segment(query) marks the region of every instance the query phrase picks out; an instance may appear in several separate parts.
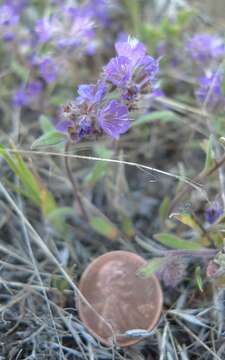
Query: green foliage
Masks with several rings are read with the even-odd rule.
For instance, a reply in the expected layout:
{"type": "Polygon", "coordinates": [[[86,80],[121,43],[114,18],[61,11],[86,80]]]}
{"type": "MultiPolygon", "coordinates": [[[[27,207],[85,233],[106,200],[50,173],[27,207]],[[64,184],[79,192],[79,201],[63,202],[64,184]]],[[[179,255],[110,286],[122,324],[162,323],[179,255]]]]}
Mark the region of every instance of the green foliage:
{"type": "Polygon", "coordinates": [[[161,204],[159,209],[159,213],[161,224],[163,224],[168,216],[170,204],[170,200],[168,196],[166,196],[163,200],[161,204]]]}
{"type": "Polygon", "coordinates": [[[6,151],[2,145],[0,147],[0,154],[8,164],[11,169],[20,181],[21,181],[23,194],[27,197],[38,206],[39,206],[43,213],[47,216],[52,211],[56,208],[56,204],[53,195],[50,193],[42,182],[37,174],[32,172],[22,158],[20,154],[15,152],[12,156],[6,151]]]}
{"type": "Polygon", "coordinates": [[[33,149],[43,148],[51,146],[55,146],[64,143],[66,139],[66,135],[61,133],[54,129],[55,130],[51,130],[45,133],[37,139],[34,142],[31,147],[33,149]]]}
{"type": "Polygon", "coordinates": [[[133,127],[141,125],[155,121],[167,122],[171,121],[175,121],[179,118],[171,111],[166,111],[166,110],[164,111],[155,111],[145,115],[141,115],[138,119],[133,122],[133,127]]]}
{"type": "Polygon", "coordinates": [[[11,69],[22,81],[26,82],[28,78],[29,71],[17,61],[15,60],[13,60],[11,64],[11,69]]]}
{"type": "Polygon", "coordinates": [[[195,269],[195,277],[196,283],[200,291],[203,292],[203,283],[201,275],[201,270],[200,266],[197,266],[195,269]]]}
{"type": "Polygon", "coordinates": [[[154,258],[150,260],[147,264],[139,269],[138,273],[143,276],[145,277],[149,277],[151,276],[159,270],[164,264],[166,260],[165,257],[157,257],[159,258],[154,258]]]}
{"type": "Polygon", "coordinates": [[[194,230],[198,232],[202,230],[201,229],[196,221],[191,214],[187,213],[179,213],[181,214],[176,213],[171,216],[183,224],[194,230]]]}
{"type": "Polygon", "coordinates": [[[187,240],[182,239],[174,235],[167,233],[160,233],[153,236],[162,244],[175,249],[180,249],[196,251],[197,251],[203,248],[202,247],[199,243],[193,241],[187,240]]]}
{"type": "Polygon", "coordinates": [[[46,115],[41,115],[39,118],[40,125],[43,133],[46,133],[51,131],[54,130],[54,127],[52,123],[46,115]]]}
{"type": "Polygon", "coordinates": [[[211,168],[213,166],[214,160],[214,155],[212,142],[212,138],[210,135],[210,138],[202,144],[202,147],[206,154],[206,156],[204,168],[204,172],[211,168]]]}
{"type": "Polygon", "coordinates": [[[90,224],[95,231],[101,235],[110,239],[111,240],[115,240],[117,239],[119,235],[119,231],[115,225],[108,219],[105,217],[95,216],[90,219],[90,224]]]}
{"type": "MultiPolygon", "coordinates": [[[[93,186],[101,179],[106,175],[108,170],[109,166],[108,162],[97,162],[96,164],[91,171],[86,177],[84,181],[90,185],[93,186]]],[[[112,151],[103,146],[99,145],[100,146],[96,146],[95,151],[97,156],[103,158],[111,158],[111,157],[113,153],[112,151]]]]}

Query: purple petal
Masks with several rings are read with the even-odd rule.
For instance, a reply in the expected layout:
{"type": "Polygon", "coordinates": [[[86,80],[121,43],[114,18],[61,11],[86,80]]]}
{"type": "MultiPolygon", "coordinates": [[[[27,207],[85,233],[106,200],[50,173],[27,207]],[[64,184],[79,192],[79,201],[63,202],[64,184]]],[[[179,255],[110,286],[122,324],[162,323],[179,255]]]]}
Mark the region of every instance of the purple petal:
{"type": "Polygon", "coordinates": [[[129,113],[127,107],[116,100],[112,100],[102,109],[101,109],[98,115],[98,119],[97,120],[99,125],[103,130],[106,133],[110,136],[115,139],[118,139],[120,135],[126,132],[127,132],[130,127],[131,123],[130,124],[129,113]]]}
{"type": "Polygon", "coordinates": [[[104,67],[104,71],[106,78],[106,80],[110,81],[115,85],[120,87],[124,87],[131,76],[131,62],[127,57],[123,56],[117,56],[119,57],[112,58],[108,64],[104,67]]]}
{"type": "Polygon", "coordinates": [[[74,123],[70,120],[63,120],[56,124],[56,130],[58,130],[58,131],[63,133],[67,133],[69,128],[73,128],[74,127],[74,123]]]}

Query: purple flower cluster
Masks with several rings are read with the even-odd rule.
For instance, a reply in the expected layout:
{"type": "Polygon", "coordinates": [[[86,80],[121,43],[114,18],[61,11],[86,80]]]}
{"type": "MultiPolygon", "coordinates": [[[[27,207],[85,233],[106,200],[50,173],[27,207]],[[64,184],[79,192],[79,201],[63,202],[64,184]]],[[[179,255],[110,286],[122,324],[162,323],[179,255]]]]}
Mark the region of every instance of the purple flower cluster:
{"type": "Polygon", "coordinates": [[[9,1],[4,3],[0,7],[0,39],[2,39],[5,41],[9,41],[13,40],[14,36],[14,30],[16,25],[18,24],[20,17],[17,9],[12,2],[9,1]]]}
{"type": "Polygon", "coordinates": [[[26,87],[21,87],[14,93],[12,101],[14,107],[21,107],[26,106],[36,98],[43,90],[43,84],[41,81],[37,80],[33,80],[29,82],[26,87]]]}
{"type": "Polygon", "coordinates": [[[209,104],[211,108],[223,108],[224,110],[225,102],[225,97],[223,94],[222,88],[223,80],[223,72],[219,71],[220,72],[213,72],[215,73],[208,72],[206,75],[202,76],[198,79],[199,85],[199,87],[196,92],[196,96],[198,100],[200,103],[204,103],[205,101],[209,104]]]}
{"type": "Polygon", "coordinates": [[[64,107],[63,115],[64,119],[57,125],[58,131],[67,132],[73,140],[81,140],[85,135],[105,133],[114,139],[118,139],[120,135],[128,131],[131,125],[130,114],[135,107],[138,99],[142,94],[153,92],[156,79],[159,69],[159,61],[154,59],[146,53],[145,46],[136,39],[129,38],[126,42],[117,42],[115,45],[117,56],[111,59],[107,65],[103,68],[103,72],[101,78],[97,84],[81,85],[78,88],[78,97],[73,101],[64,107]]]}
{"type": "Polygon", "coordinates": [[[225,98],[223,94],[222,88],[223,80],[223,72],[218,70],[219,62],[225,54],[225,47],[223,38],[217,35],[213,35],[205,33],[194,35],[192,39],[187,43],[187,49],[192,58],[199,66],[198,70],[200,73],[198,80],[199,86],[196,92],[196,98],[200,104],[206,103],[210,109],[217,108],[217,110],[224,109],[225,103],[225,98]]]}
{"type": "Polygon", "coordinates": [[[95,24],[93,18],[86,12],[82,8],[62,7],[58,13],[54,13],[52,16],[42,18],[38,20],[35,27],[35,31],[38,43],[50,42],[59,49],[66,48],[68,49],[80,47],[88,47],[90,41],[93,41],[95,34],[95,24]]]}
{"type": "Polygon", "coordinates": [[[225,50],[224,42],[223,38],[216,35],[212,35],[205,33],[201,33],[203,34],[198,34],[194,35],[192,39],[188,42],[187,47],[188,50],[193,60],[203,63],[216,59],[222,58],[224,56],[225,50]]]}

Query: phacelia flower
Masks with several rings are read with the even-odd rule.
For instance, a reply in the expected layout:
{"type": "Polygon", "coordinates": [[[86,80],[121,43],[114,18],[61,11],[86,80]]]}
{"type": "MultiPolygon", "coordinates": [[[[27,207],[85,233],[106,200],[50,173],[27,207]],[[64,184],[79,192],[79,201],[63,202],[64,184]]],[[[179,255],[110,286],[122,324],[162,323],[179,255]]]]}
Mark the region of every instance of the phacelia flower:
{"type": "Polygon", "coordinates": [[[83,12],[78,8],[72,8],[62,7],[60,13],[56,13],[51,17],[47,17],[38,20],[35,27],[35,31],[37,38],[38,42],[46,42],[50,41],[53,45],[59,48],[69,48],[84,47],[88,46],[95,35],[95,25],[93,20],[90,15],[83,12]]]}
{"type": "Polygon", "coordinates": [[[83,84],[79,86],[77,91],[79,95],[79,99],[82,101],[87,101],[91,104],[100,103],[104,96],[106,92],[107,88],[104,82],[101,82],[97,84],[83,84]]]}
{"type": "Polygon", "coordinates": [[[206,209],[205,214],[206,221],[211,224],[213,224],[219,217],[223,215],[223,210],[220,204],[216,200],[211,206],[206,209]]]}
{"type": "Polygon", "coordinates": [[[48,18],[46,17],[42,19],[40,19],[36,22],[35,31],[36,34],[39,42],[42,43],[44,43],[50,40],[53,34],[54,29],[53,28],[51,22],[52,21],[48,18]]]}
{"type": "Polygon", "coordinates": [[[223,78],[223,73],[221,72],[211,73],[213,72],[208,72],[206,75],[199,78],[199,85],[200,85],[196,92],[196,95],[197,99],[200,103],[204,103],[206,99],[208,104],[211,108],[218,106],[224,106],[225,104],[225,98],[223,94],[222,88],[223,78]]]}
{"type": "Polygon", "coordinates": [[[31,98],[34,97],[38,96],[43,90],[43,83],[41,81],[37,80],[32,80],[34,81],[31,81],[27,84],[26,91],[27,96],[31,98]]]}
{"type": "Polygon", "coordinates": [[[131,76],[131,63],[129,59],[127,57],[123,56],[117,56],[119,57],[112,58],[109,63],[105,66],[104,70],[106,77],[107,80],[112,82],[112,84],[113,84],[120,87],[125,87],[128,81],[130,80],[131,76]]]}
{"type": "Polygon", "coordinates": [[[12,41],[15,37],[15,29],[17,24],[18,24],[20,17],[18,13],[10,2],[8,3],[6,5],[6,3],[0,6],[0,39],[1,39],[6,42],[12,41]]]}
{"type": "Polygon", "coordinates": [[[145,46],[137,40],[129,37],[127,41],[121,42],[117,42],[115,46],[118,56],[111,59],[109,63],[104,68],[104,75],[106,80],[121,89],[123,98],[126,99],[131,99],[136,97],[138,93],[144,93],[153,89],[157,75],[159,71],[159,61],[146,54],[145,46]]]}
{"type": "Polygon", "coordinates": [[[117,140],[121,135],[127,132],[131,125],[130,113],[135,107],[138,96],[149,90],[153,97],[154,89],[155,79],[159,69],[158,61],[147,55],[144,45],[136,40],[129,38],[128,40],[116,43],[116,50],[118,55],[110,60],[108,64],[104,67],[102,75],[97,84],[83,84],[78,87],[78,97],[63,107],[63,120],[57,125],[57,129],[68,134],[70,139],[78,141],[87,135],[101,135],[104,133],[117,140]]]}
{"type": "Polygon", "coordinates": [[[188,50],[193,60],[201,62],[205,62],[212,59],[217,59],[223,57],[225,48],[224,46],[224,42],[223,38],[216,35],[206,34],[208,33],[201,33],[203,34],[198,34],[194,35],[192,39],[188,42],[187,47],[188,50]]]}
{"type": "Polygon", "coordinates": [[[0,26],[5,25],[3,26],[8,26],[17,24],[19,20],[19,15],[15,13],[15,11],[13,7],[8,4],[9,5],[5,4],[1,6],[0,7],[0,26]]]}
{"type": "Polygon", "coordinates": [[[19,88],[14,94],[12,100],[12,102],[13,106],[19,108],[17,107],[22,107],[26,105],[27,105],[28,101],[28,98],[26,92],[23,88],[19,88]]]}
{"type": "Polygon", "coordinates": [[[106,106],[99,111],[97,119],[98,123],[100,127],[104,132],[110,136],[115,139],[118,139],[120,135],[125,133],[130,128],[131,124],[127,107],[116,100],[111,100],[106,106]]]}
{"type": "Polygon", "coordinates": [[[20,87],[14,94],[12,100],[13,106],[18,107],[20,107],[27,106],[29,103],[31,101],[39,95],[43,90],[43,85],[41,81],[37,80],[33,80],[29,82],[25,88],[24,87],[20,87]]]}
{"type": "Polygon", "coordinates": [[[54,61],[49,57],[48,57],[44,59],[43,59],[40,64],[39,66],[40,74],[44,80],[48,83],[51,83],[55,81],[57,77],[57,67],[54,61]]]}

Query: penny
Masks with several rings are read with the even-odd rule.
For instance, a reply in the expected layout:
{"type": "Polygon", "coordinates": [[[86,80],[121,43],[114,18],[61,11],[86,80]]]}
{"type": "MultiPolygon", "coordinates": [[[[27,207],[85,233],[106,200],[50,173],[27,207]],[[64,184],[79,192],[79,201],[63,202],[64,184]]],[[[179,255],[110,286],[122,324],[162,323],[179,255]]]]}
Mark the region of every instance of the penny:
{"type": "Polygon", "coordinates": [[[80,290],[86,301],[78,297],[78,309],[80,318],[91,333],[100,341],[105,344],[110,346],[114,342],[120,346],[128,346],[136,343],[140,341],[141,337],[131,338],[125,334],[128,331],[138,329],[145,331],[151,331],[156,325],[161,313],[163,296],[160,284],[155,275],[148,278],[140,277],[137,273],[138,269],[146,264],[145,260],[134,253],[125,251],[111,251],[95,259],[87,268],[82,275],[79,286],[80,290]]]}

